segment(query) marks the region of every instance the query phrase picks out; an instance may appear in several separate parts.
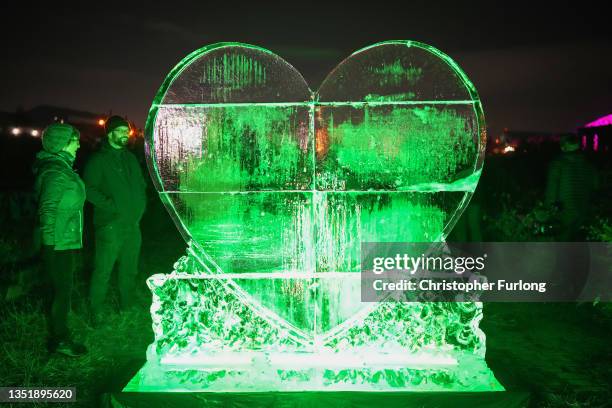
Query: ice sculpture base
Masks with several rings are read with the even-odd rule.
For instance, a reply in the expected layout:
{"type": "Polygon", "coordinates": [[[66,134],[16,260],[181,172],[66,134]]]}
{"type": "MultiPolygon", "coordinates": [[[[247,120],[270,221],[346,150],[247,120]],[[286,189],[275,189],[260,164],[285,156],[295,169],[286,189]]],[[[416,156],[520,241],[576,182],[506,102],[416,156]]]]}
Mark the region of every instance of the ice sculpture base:
{"type": "Polygon", "coordinates": [[[412,356],[383,354],[363,356],[371,361],[379,360],[380,364],[364,367],[355,366],[360,359],[353,355],[319,355],[307,353],[295,354],[235,353],[237,354],[214,357],[206,364],[198,366],[193,364],[182,365],[180,361],[175,361],[171,364],[146,363],[125,387],[123,392],[268,392],[291,391],[347,391],[392,392],[402,391],[417,392],[474,392],[505,391],[483,361],[470,355],[461,356],[416,354],[412,356]]]}
{"type": "Polygon", "coordinates": [[[477,327],[482,315],[482,305],[475,303],[375,303],[351,316],[342,315],[341,304],[332,300],[336,294],[330,287],[342,288],[341,302],[345,307],[359,301],[359,280],[342,280],[304,276],[281,279],[273,274],[263,274],[247,281],[214,271],[205,256],[190,246],[186,254],[174,264],[174,273],[153,275],[147,281],[153,296],[151,311],[155,341],[147,349],[147,363],[123,390],[135,392],[257,392],[280,391],[469,391],[504,391],[485,363],[484,333],[477,327]],[[304,315],[286,314],[298,310],[304,315]],[[288,322],[301,323],[299,327],[288,322]]]}

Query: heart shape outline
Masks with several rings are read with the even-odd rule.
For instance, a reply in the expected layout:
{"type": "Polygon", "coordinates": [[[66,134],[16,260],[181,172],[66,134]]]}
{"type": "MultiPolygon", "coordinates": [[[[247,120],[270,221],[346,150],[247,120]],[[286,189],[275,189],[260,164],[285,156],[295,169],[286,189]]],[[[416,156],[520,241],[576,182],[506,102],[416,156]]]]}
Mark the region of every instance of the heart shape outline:
{"type": "MultiPolygon", "coordinates": [[[[169,90],[191,64],[212,52],[233,47],[242,47],[272,55],[280,60],[294,71],[302,80],[310,96],[307,103],[313,108],[326,104],[325,97],[321,98],[321,91],[330,80],[341,74],[342,67],[353,58],[374,49],[388,45],[400,45],[409,48],[413,47],[427,51],[446,63],[463,84],[472,104],[479,134],[478,142],[478,153],[472,169],[474,173],[478,172],[483,164],[486,135],[484,128],[484,115],[476,90],[463,71],[445,54],[430,46],[414,41],[385,41],[356,51],[335,67],[328,75],[316,92],[311,91],[303,78],[295,68],[268,50],[253,45],[237,43],[218,43],[207,46],[193,52],[183,59],[169,74],[157,93],[147,119],[145,145],[147,163],[156,188],[166,207],[189,246],[189,250],[200,260],[205,270],[205,276],[224,274],[223,270],[189,234],[189,229],[180,218],[174,203],[161,193],[167,191],[159,169],[155,149],[155,126],[158,110],[165,105],[175,105],[166,103],[169,90]]],[[[289,322],[284,318],[263,306],[260,302],[244,290],[232,279],[227,279],[227,288],[238,294],[254,309],[290,332],[303,344],[319,343],[342,333],[349,329],[355,320],[370,313],[377,305],[371,304],[361,309],[359,313],[323,333],[310,335],[289,322]]],[[[466,193],[436,240],[443,239],[450,231],[466,207],[472,194],[466,193]]],[[[356,102],[347,97],[347,100],[330,102],[351,104],[356,102]]],[[[415,100],[416,104],[424,104],[432,101],[415,100]]],[[[376,105],[376,101],[370,101],[369,105],[376,105]]],[[[314,274],[313,279],[320,277],[314,274]]],[[[452,102],[445,99],[445,103],[452,102]]]]}

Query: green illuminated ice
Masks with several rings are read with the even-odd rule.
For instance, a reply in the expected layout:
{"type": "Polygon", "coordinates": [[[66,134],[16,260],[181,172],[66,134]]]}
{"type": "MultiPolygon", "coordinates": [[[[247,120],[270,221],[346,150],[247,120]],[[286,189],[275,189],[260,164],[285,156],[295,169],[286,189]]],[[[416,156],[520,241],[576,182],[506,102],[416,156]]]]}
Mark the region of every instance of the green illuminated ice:
{"type": "Polygon", "coordinates": [[[189,55],[170,73],[155,99],[147,123],[147,160],[160,196],[189,245],[188,254],[176,263],[174,273],[153,275],[148,282],[153,294],[152,312],[155,343],[149,347],[147,364],[126,390],[192,390],[229,391],[304,390],[502,390],[484,362],[484,335],[478,327],[482,306],[472,303],[361,303],[360,298],[360,247],[362,242],[437,242],[445,239],[476,187],[482,166],[485,132],[482,108],[475,89],[457,65],[438,50],[416,42],[392,40],[355,52],[330,73],[316,93],[311,91],[300,73],[272,52],[251,45],[223,43],[206,47],[189,55]]]}

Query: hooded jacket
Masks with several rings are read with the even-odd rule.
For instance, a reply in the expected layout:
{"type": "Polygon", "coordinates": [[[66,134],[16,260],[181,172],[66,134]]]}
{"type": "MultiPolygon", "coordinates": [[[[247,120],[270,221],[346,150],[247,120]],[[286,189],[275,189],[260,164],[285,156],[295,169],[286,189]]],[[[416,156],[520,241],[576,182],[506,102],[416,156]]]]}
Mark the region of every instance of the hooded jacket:
{"type": "Polygon", "coordinates": [[[84,183],[76,172],[72,169],[73,159],[67,152],[51,153],[43,150],[38,153],[33,167],[33,171],[36,178],[34,189],[38,202],[38,227],[40,231],[42,244],[53,246],[55,250],[82,249],[83,215],[83,207],[85,199],[85,190],[84,183]]]}
{"type": "Polygon", "coordinates": [[[87,194],[87,200],[93,204],[94,210],[94,224],[97,228],[112,225],[129,228],[138,224],[144,212],[146,205],[146,185],[141,168],[134,154],[125,148],[115,149],[105,139],[100,150],[92,155],[85,167],[83,178],[85,182],[87,194]]]}
{"type": "Polygon", "coordinates": [[[566,224],[574,223],[579,224],[589,215],[588,209],[591,204],[592,197],[599,184],[597,172],[580,151],[561,153],[557,158],[552,161],[549,167],[548,178],[545,200],[549,204],[556,203],[560,205],[562,222],[566,224]]]}

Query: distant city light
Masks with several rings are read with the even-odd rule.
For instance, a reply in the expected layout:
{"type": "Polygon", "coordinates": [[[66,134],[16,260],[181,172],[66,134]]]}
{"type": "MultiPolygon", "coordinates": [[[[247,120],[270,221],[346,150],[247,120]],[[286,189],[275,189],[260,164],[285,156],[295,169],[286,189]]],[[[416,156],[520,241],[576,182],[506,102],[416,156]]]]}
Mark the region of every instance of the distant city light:
{"type": "Polygon", "coordinates": [[[21,133],[21,129],[17,127],[16,127],[12,129],[11,132],[14,135],[19,135],[21,133]]]}
{"type": "Polygon", "coordinates": [[[98,125],[100,126],[104,126],[105,124],[105,120],[103,119],[99,119],[98,121],[98,125]]]}
{"type": "Polygon", "coordinates": [[[37,137],[39,136],[39,131],[37,129],[33,129],[33,131],[32,129],[30,133],[32,135],[30,136],[37,137]]]}
{"type": "Polygon", "coordinates": [[[503,153],[505,154],[510,152],[514,152],[515,150],[514,146],[509,145],[507,146],[503,149],[503,153]]]}

